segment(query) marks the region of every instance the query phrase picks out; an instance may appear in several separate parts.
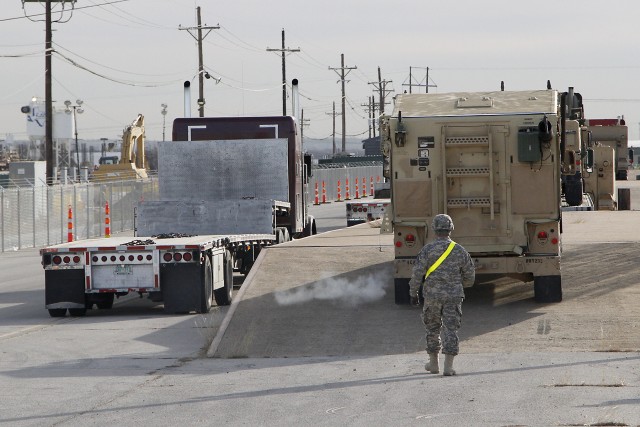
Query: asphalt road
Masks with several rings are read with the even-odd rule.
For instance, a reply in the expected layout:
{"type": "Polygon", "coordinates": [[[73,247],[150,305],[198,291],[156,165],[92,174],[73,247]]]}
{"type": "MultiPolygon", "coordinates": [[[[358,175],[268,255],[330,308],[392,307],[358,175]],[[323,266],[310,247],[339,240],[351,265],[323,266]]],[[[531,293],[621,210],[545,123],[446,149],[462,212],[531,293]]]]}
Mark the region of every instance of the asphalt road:
{"type": "MultiPolygon", "coordinates": [[[[247,278],[247,301],[258,304],[243,348],[257,348],[256,352],[221,358],[206,358],[206,354],[230,307],[214,307],[208,315],[166,316],[158,304],[131,296],[117,300],[112,311],[91,310],[85,318],[50,318],[44,307],[44,276],[36,249],[0,254],[0,424],[13,426],[232,425],[381,425],[465,425],[472,426],[555,425],[640,425],[640,281],[639,212],[577,212],[565,215],[563,278],[565,299],[561,304],[535,305],[530,286],[505,282],[468,290],[461,333],[461,355],[455,360],[459,375],[450,378],[424,374],[423,336],[416,309],[395,306],[388,284],[381,297],[348,306],[312,299],[283,311],[291,315],[274,322],[273,296],[247,278]],[[261,322],[280,327],[272,338],[256,333],[261,322]],[[263,293],[262,301],[248,291],[263,293]],[[304,337],[303,348],[296,337],[304,337]]],[[[334,262],[342,266],[350,245],[329,246],[331,232],[308,241],[308,249],[282,246],[278,251],[289,254],[290,266],[268,274],[297,278],[297,287],[316,286],[311,267],[303,269],[310,277],[302,277],[296,266],[306,261],[322,265],[334,262]],[[316,245],[324,256],[314,259],[307,258],[316,245]]],[[[360,256],[367,269],[336,273],[354,279],[366,270],[382,277],[393,257],[389,243],[361,225],[353,229],[354,234],[376,241],[348,252],[349,263],[356,265],[360,256]]],[[[335,203],[314,208],[319,231],[344,227],[344,205],[335,203]]],[[[243,328],[236,323],[253,312],[241,314],[243,301],[228,327],[243,328]]],[[[632,183],[632,200],[640,200],[636,183],[632,183]]]]}

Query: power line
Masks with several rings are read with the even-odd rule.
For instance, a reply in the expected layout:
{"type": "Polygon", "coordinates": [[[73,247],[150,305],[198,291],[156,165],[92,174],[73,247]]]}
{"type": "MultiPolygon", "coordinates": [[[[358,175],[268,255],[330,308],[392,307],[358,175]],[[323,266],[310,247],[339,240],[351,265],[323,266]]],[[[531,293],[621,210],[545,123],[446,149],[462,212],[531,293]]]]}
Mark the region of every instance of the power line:
{"type": "MultiPolygon", "coordinates": [[[[78,7],[74,7],[75,10],[79,10],[88,8],[99,7],[106,5],[129,1],[130,0],[115,0],[113,1],[97,5],[84,6],[78,7]]],[[[42,16],[46,15],[46,13],[42,13],[38,14],[35,14],[25,15],[18,17],[0,19],[0,22],[2,22],[20,19],[27,19],[31,17],[35,17],[42,16]]]]}

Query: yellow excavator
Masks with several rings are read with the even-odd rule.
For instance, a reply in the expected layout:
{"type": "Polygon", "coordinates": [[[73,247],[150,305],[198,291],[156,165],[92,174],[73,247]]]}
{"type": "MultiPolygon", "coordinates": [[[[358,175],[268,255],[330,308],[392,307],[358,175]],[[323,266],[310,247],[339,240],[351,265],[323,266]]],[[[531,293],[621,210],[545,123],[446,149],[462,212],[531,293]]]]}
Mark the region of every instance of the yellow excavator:
{"type": "Polygon", "coordinates": [[[146,170],[146,163],[144,141],[145,136],[144,119],[143,115],[139,114],[132,124],[126,127],[123,132],[123,136],[120,160],[116,163],[110,164],[100,164],[93,174],[92,180],[97,182],[126,180],[145,179],[148,177],[146,170]]]}

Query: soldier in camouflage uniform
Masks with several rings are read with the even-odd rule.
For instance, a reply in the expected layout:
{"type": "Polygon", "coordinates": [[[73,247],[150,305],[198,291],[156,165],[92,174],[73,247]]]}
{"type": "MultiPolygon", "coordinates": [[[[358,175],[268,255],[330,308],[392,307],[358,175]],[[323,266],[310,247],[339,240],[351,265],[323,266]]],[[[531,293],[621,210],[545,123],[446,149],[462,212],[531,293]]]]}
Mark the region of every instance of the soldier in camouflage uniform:
{"type": "Polygon", "coordinates": [[[426,330],[426,348],[430,359],[424,368],[431,373],[439,373],[438,355],[441,349],[445,357],[444,376],[456,375],[453,369],[453,360],[459,349],[459,342],[457,332],[461,324],[462,310],[462,302],[464,298],[463,286],[471,286],[475,280],[475,268],[472,259],[467,251],[461,246],[455,243],[450,252],[436,268],[425,278],[426,274],[445,252],[451,243],[450,234],[454,228],[452,220],[448,215],[440,214],[434,217],[432,225],[435,235],[435,240],[425,245],[418,254],[410,283],[410,293],[412,305],[419,305],[419,291],[421,283],[424,300],[422,317],[426,330]],[[442,333],[442,348],[440,337],[442,333]]]}

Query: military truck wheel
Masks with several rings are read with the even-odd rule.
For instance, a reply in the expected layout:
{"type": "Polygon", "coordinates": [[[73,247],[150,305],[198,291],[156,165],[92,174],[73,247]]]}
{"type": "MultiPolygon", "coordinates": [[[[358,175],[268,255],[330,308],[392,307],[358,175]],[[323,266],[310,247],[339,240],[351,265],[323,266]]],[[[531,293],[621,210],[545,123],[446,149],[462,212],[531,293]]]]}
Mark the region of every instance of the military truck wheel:
{"type": "Polygon", "coordinates": [[[202,267],[201,286],[200,305],[199,309],[199,313],[208,313],[210,310],[212,305],[213,279],[213,275],[211,262],[209,256],[205,254],[205,261],[202,267]]]}
{"type": "Polygon", "coordinates": [[[409,279],[403,278],[394,278],[395,302],[397,304],[410,304],[409,285],[409,279]]]}
{"type": "Polygon", "coordinates": [[[578,172],[576,175],[572,175],[566,176],[564,185],[565,195],[565,200],[569,206],[580,206],[583,202],[583,184],[581,176],[578,172]]]}
{"type": "Polygon", "coordinates": [[[562,301],[561,275],[554,275],[552,276],[540,276],[534,277],[534,297],[536,302],[541,303],[545,303],[558,302],[562,301]]]}
{"type": "Polygon", "coordinates": [[[63,309],[49,309],[48,310],[50,317],[65,317],[66,315],[67,309],[63,309]]]}
{"type": "Polygon", "coordinates": [[[75,317],[81,317],[86,315],[87,308],[70,308],[68,309],[70,316],[75,317]]]}
{"type": "Polygon", "coordinates": [[[225,255],[224,266],[224,287],[214,290],[214,295],[217,305],[222,306],[231,304],[232,299],[233,283],[233,264],[231,254],[227,251],[225,255]]]}

